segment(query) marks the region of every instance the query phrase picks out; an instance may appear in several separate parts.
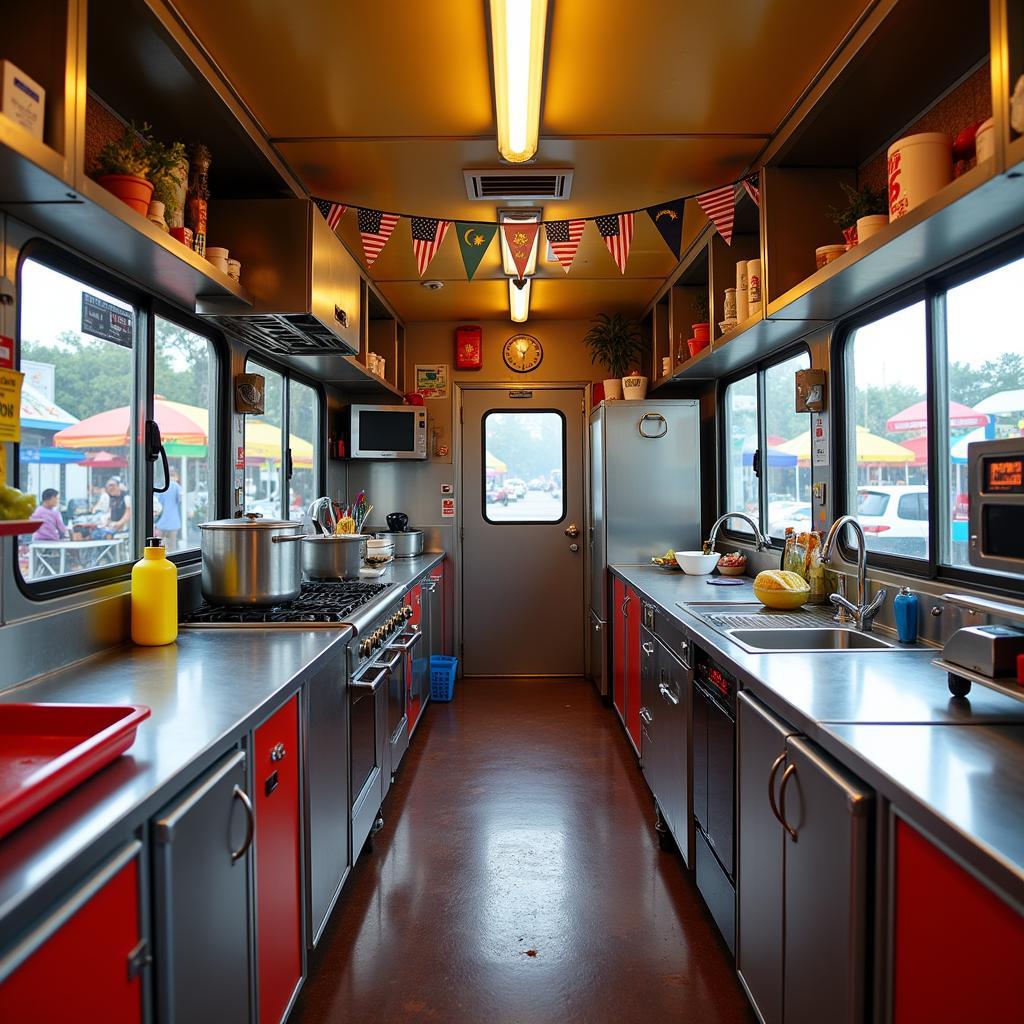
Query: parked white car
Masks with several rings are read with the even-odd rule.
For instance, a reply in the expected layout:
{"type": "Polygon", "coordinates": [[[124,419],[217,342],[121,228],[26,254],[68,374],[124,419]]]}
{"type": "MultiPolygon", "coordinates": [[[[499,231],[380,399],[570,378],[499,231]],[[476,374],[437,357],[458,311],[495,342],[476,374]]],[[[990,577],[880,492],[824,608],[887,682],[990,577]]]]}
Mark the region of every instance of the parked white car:
{"type": "Polygon", "coordinates": [[[506,478],[504,485],[507,490],[511,490],[517,499],[524,499],[527,494],[527,485],[522,479],[516,478],[506,478]]]}
{"type": "Polygon", "coordinates": [[[863,529],[868,550],[922,558],[927,556],[928,530],[928,487],[921,485],[867,485],[858,488],[857,517],[863,529]]]}

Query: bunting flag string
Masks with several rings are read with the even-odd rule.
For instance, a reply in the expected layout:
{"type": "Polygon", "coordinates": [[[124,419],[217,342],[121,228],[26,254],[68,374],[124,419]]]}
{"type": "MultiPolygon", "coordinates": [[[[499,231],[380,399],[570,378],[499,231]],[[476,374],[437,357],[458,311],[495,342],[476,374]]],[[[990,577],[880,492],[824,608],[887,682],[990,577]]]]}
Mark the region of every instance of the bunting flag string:
{"type": "Polygon", "coordinates": [[[758,182],[759,180],[757,174],[743,180],[743,186],[746,192],[758,208],[760,207],[760,192],[758,182]]]}
{"type": "Polygon", "coordinates": [[[336,230],[342,216],[345,212],[348,206],[324,199],[316,198],[313,201],[333,232],[336,230]]]}
{"type": "Polygon", "coordinates": [[[471,280],[496,233],[498,225],[491,223],[465,222],[456,222],[456,227],[460,249],[467,275],[467,279],[471,280]]]}
{"type": "Polygon", "coordinates": [[[647,208],[647,213],[659,231],[674,257],[679,258],[682,241],[684,200],[680,199],[672,202],[647,208]]]}
{"type": "Polygon", "coordinates": [[[586,221],[582,219],[577,220],[549,222],[545,225],[547,242],[567,275],[574,261],[583,233],[586,221]]]}
{"type": "Polygon", "coordinates": [[[733,230],[735,203],[735,182],[725,186],[708,191],[695,198],[703,211],[712,222],[727,245],[731,245],[733,230]]]}
{"type": "Polygon", "coordinates": [[[411,224],[413,249],[417,264],[419,276],[422,276],[432,260],[445,237],[450,226],[451,221],[427,217],[411,217],[411,224]]]}
{"type": "Polygon", "coordinates": [[[368,267],[372,266],[389,239],[399,219],[398,215],[370,209],[359,208],[357,212],[358,226],[368,267]]]}
{"type": "Polygon", "coordinates": [[[620,270],[624,274],[632,240],[634,221],[634,214],[630,212],[616,215],[607,215],[596,218],[596,224],[605,244],[620,270]]]}
{"type": "Polygon", "coordinates": [[[502,224],[503,235],[520,279],[525,278],[525,272],[534,248],[540,226],[538,222],[510,221],[502,224]]]}

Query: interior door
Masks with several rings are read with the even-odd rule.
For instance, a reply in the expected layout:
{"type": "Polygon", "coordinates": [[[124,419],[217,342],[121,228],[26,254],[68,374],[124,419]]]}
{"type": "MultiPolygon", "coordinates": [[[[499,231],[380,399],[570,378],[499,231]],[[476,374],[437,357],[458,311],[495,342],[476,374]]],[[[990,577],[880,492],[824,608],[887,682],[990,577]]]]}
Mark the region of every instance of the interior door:
{"type": "Polygon", "coordinates": [[[515,390],[492,388],[462,389],[462,475],[463,673],[472,676],[582,676],[584,672],[584,498],[583,441],[585,394],[582,388],[558,387],[515,390]]]}

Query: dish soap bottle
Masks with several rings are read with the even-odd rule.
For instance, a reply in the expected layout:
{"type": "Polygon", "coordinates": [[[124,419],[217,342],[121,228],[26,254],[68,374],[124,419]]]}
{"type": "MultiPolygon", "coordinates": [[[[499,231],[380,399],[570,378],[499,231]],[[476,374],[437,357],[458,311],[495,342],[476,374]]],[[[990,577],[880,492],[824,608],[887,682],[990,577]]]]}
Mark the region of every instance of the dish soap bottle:
{"type": "Polygon", "coordinates": [[[899,642],[906,644],[916,643],[918,631],[918,597],[910,591],[908,587],[904,586],[899,591],[894,600],[894,614],[899,642]]]}
{"type": "Polygon", "coordinates": [[[131,577],[131,633],[133,642],[139,645],[154,646],[169,644],[175,641],[178,629],[177,600],[177,566],[167,558],[162,540],[156,537],[147,539],[143,557],[133,567],[131,577]]]}

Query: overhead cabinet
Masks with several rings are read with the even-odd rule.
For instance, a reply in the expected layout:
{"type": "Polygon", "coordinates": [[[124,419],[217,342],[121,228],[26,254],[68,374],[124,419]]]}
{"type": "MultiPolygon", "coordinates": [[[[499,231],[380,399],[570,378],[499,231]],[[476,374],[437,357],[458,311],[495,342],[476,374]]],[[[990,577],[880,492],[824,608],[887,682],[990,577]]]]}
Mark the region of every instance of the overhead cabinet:
{"type": "Polygon", "coordinates": [[[867,990],[868,857],[874,794],[745,691],[738,695],[738,780],[737,969],[764,1024],[862,1024],[866,1020],[867,990]]]}

